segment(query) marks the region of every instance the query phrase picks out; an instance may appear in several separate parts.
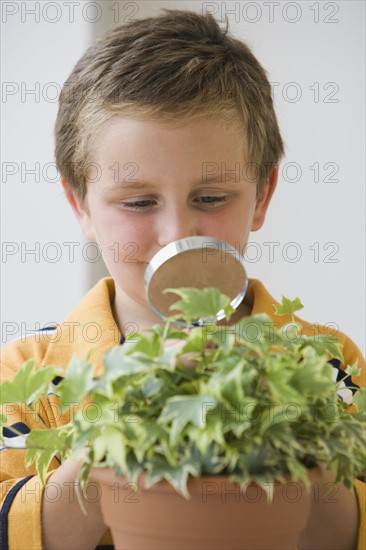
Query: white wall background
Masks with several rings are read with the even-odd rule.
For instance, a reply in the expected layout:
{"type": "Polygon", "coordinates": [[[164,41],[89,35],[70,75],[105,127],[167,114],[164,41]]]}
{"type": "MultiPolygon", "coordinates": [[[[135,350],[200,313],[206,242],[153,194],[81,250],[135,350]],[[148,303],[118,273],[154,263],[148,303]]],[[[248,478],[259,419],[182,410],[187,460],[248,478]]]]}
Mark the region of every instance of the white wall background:
{"type": "Polygon", "coordinates": [[[268,72],[273,88],[278,116],[287,148],[278,188],[264,228],[252,234],[246,257],[249,276],[262,279],[275,298],[300,296],[306,307],[302,312],[303,318],[320,323],[335,323],[364,349],[365,327],[365,224],[364,220],[365,144],[365,4],[359,1],[317,2],[255,2],[145,1],[123,2],[109,1],[35,2],[29,1],[1,2],[2,40],[2,137],[1,236],[2,240],[1,287],[2,344],[23,333],[48,323],[62,320],[103,271],[103,263],[92,263],[94,249],[87,246],[64,198],[52,165],[53,159],[53,126],[57,109],[57,91],[88,44],[104,29],[127,20],[157,13],[164,7],[210,11],[220,19],[227,15],[232,33],[248,42],[268,72]]]}

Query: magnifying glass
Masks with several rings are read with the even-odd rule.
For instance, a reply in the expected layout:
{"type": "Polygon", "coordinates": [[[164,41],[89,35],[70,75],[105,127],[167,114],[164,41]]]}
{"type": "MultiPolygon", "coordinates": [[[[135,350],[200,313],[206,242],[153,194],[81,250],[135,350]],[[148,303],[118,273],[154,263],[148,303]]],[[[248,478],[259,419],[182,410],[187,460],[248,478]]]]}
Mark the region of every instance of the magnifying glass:
{"type": "MultiPolygon", "coordinates": [[[[149,303],[154,312],[163,320],[179,312],[170,310],[170,306],[178,301],[179,297],[173,293],[164,291],[169,288],[191,287],[200,289],[215,287],[231,299],[231,306],[235,309],[243,301],[248,285],[248,281],[242,257],[238,251],[227,243],[208,236],[194,236],[175,241],[162,248],[151,260],[145,272],[145,287],[149,303]]],[[[201,326],[213,320],[202,318],[194,321],[195,326],[201,326]]],[[[225,318],[224,310],[219,310],[216,315],[217,321],[225,318]]],[[[187,325],[183,321],[177,323],[187,325]]]]}

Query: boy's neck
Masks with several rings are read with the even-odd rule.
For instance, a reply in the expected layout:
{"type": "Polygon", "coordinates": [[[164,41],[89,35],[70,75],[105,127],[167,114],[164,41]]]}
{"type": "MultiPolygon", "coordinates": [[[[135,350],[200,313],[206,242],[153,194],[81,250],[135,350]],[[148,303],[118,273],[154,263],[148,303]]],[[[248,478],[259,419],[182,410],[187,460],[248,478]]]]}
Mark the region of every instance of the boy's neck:
{"type": "Polygon", "coordinates": [[[122,336],[126,336],[127,333],[143,330],[157,324],[163,324],[163,320],[158,317],[149,307],[147,309],[145,304],[138,303],[125,294],[116,287],[116,293],[113,303],[111,304],[113,316],[122,336]]]}

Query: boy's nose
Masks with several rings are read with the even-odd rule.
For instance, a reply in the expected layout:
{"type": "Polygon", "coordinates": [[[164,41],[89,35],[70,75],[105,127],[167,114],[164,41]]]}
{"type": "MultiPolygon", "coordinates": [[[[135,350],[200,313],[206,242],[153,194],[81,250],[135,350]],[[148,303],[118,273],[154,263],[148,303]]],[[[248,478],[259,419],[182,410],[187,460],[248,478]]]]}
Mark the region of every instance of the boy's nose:
{"type": "Polygon", "coordinates": [[[195,217],[192,213],[187,211],[181,212],[174,211],[167,214],[165,218],[161,220],[159,231],[159,236],[158,241],[160,246],[165,246],[176,240],[192,236],[198,235],[198,229],[196,225],[195,217]]]}

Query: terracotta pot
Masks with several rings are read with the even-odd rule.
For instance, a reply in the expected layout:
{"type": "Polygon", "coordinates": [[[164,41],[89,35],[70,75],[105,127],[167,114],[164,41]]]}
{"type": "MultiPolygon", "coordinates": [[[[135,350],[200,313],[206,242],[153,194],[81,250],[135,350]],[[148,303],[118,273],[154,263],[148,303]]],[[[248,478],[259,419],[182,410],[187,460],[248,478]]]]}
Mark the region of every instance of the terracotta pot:
{"type": "Polygon", "coordinates": [[[190,500],[183,499],[165,480],[148,489],[143,488],[143,481],[139,481],[139,487],[123,478],[117,478],[110,469],[93,468],[91,478],[101,486],[101,503],[104,520],[111,530],[115,548],[119,550],[176,549],[183,550],[220,549],[277,550],[295,549],[301,532],[305,527],[309,517],[312,497],[302,483],[289,481],[284,484],[276,484],[274,488],[274,501],[268,504],[266,493],[254,483],[244,490],[224,476],[207,476],[189,480],[188,489],[191,496],[190,500]]]}

